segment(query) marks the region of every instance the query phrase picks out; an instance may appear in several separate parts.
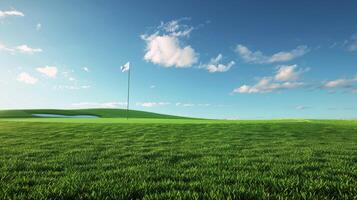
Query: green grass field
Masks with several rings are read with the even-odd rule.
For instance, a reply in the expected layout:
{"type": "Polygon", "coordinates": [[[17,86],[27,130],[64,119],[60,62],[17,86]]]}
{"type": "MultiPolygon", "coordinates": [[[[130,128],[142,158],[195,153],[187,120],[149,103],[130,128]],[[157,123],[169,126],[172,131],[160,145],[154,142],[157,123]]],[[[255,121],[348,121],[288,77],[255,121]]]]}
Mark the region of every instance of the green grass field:
{"type": "MultiPolygon", "coordinates": [[[[96,116],[102,118],[126,118],[126,110],[122,109],[79,109],[67,110],[45,109],[37,109],[35,110],[0,110],[0,118],[34,118],[33,114],[56,114],[72,116],[75,115],[91,115],[96,116]]],[[[128,114],[130,118],[131,117],[139,118],[162,119],[190,119],[183,117],[161,114],[155,113],[142,111],[130,110],[128,114]]]]}
{"type": "Polygon", "coordinates": [[[229,121],[168,118],[164,119],[124,119],[120,118],[88,119],[27,118],[19,114],[20,119],[14,118],[0,119],[0,199],[357,199],[357,121],[289,120],[255,121],[229,121]]]}

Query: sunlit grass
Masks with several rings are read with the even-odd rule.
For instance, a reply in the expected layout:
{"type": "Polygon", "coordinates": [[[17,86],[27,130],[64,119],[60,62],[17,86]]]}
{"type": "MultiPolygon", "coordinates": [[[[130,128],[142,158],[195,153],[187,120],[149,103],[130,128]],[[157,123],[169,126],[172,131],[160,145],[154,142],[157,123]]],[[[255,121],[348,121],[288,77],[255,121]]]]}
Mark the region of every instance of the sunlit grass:
{"type": "Polygon", "coordinates": [[[320,121],[312,120],[258,121],[166,120],[133,119],[128,121],[124,119],[18,119],[19,121],[0,121],[0,199],[166,199],[179,198],[188,199],[263,199],[357,199],[357,123],[353,121],[320,121]]]}

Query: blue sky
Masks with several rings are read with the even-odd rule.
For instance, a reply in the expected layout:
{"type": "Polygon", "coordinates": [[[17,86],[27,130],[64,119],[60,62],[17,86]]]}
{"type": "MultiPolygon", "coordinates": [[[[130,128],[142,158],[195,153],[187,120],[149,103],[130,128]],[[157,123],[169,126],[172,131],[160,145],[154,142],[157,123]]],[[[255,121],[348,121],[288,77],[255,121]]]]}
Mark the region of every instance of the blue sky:
{"type": "Polygon", "coordinates": [[[271,1],[267,4],[259,1],[105,1],[100,4],[96,1],[22,1],[10,1],[2,0],[0,6],[0,109],[29,108],[80,108],[93,107],[124,108],[126,104],[127,74],[120,71],[120,67],[129,61],[131,65],[131,109],[197,117],[241,119],[296,118],[357,118],[357,1],[271,1]]]}

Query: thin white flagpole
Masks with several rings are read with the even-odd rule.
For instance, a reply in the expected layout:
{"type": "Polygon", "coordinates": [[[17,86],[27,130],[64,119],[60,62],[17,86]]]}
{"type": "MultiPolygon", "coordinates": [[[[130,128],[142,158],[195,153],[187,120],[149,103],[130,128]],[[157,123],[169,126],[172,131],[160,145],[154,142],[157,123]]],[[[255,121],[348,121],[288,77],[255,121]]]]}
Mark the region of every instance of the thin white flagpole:
{"type": "Polygon", "coordinates": [[[127,99],[127,104],[126,117],[128,121],[129,118],[129,108],[130,94],[130,74],[132,65],[131,67],[130,65],[128,72],[128,84],[127,99]]]}

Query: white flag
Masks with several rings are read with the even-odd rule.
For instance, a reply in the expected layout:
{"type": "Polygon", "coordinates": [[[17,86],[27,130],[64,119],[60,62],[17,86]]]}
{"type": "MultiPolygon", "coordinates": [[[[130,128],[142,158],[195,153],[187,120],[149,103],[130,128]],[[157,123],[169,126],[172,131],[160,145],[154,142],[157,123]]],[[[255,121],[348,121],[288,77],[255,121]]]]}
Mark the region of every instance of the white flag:
{"type": "Polygon", "coordinates": [[[128,62],[122,66],[121,67],[121,71],[124,72],[131,70],[130,69],[130,62],[128,62]]]}

